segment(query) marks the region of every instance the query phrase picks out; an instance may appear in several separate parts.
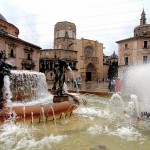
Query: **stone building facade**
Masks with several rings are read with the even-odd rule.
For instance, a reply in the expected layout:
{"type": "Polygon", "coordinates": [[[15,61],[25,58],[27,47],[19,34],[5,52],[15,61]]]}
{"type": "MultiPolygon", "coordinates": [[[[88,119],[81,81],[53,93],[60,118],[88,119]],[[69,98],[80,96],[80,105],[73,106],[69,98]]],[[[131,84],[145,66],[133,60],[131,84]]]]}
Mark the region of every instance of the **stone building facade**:
{"type": "Polygon", "coordinates": [[[18,37],[19,35],[19,29],[14,25],[10,23],[0,14],[0,51],[2,51],[5,53],[6,57],[6,61],[10,64],[18,69],[25,70],[32,70],[39,71],[39,59],[40,49],[42,49],[38,46],[23,40],[18,37]]]}
{"type": "MultiPolygon", "coordinates": [[[[66,21],[61,22],[57,22],[54,29],[54,44],[53,49],[45,49],[41,50],[41,47],[38,46],[23,40],[19,38],[19,29],[14,25],[10,23],[0,14],[0,51],[5,52],[6,56],[6,61],[18,69],[25,70],[32,70],[37,71],[44,72],[46,76],[48,82],[53,82],[54,76],[54,63],[58,61],[59,57],[67,61],[74,74],[75,78],[81,75],[83,82],[86,79],[90,81],[96,81],[100,79],[107,78],[107,74],[109,63],[103,62],[106,60],[103,56],[103,43],[100,43],[97,41],[81,38],[83,39],[76,39],[76,24],[66,21]]],[[[71,79],[69,70],[66,74],[66,79],[71,79]]]]}
{"type": "MultiPolygon", "coordinates": [[[[60,22],[56,23],[54,30],[54,49],[45,49],[41,50],[40,55],[40,71],[45,73],[47,80],[49,83],[53,82],[54,76],[54,65],[60,58],[66,61],[69,65],[72,70],[72,71],[76,72],[77,70],[77,51],[74,47],[76,38],[76,27],[74,23],[71,23],[66,21],[64,22],[60,22]]],[[[70,78],[69,73],[68,73],[66,78],[70,78]]]]}
{"type": "MultiPolygon", "coordinates": [[[[54,75],[53,70],[54,72],[54,63],[58,61],[59,58],[61,58],[68,62],[69,65],[73,72],[75,78],[81,75],[83,82],[86,79],[90,81],[95,81],[101,79],[107,78],[108,69],[110,64],[109,61],[111,57],[103,57],[103,44],[93,40],[87,39],[76,39],[76,24],[66,21],[61,22],[57,22],[54,29],[54,44],[53,49],[45,49],[41,50],[41,47],[23,40],[19,38],[19,29],[14,25],[10,23],[0,14],[0,51],[3,51],[6,55],[6,61],[10,64],[16,68],[20,70],[32,70],[37,71],[44,72],[46,76],[48,82],[53,82],[54,75]]],[[[66,78],[70,80],[70,73],[69,70],[66,74],[66,78]]]]}
{"type": "MultiPolygon", "coordinates": [[[[79,76],[81,76],[83,81],[86,79],[90,81],[95,81],[99,79],[99,78],[103,79],[103,44],[96,41],[91,40],[87,39],[76,39],[76,28],[75,24],[67,21],[62,21],[64,22],[60,22],[56,23],[54,30],[54,49],[45,49],[41,50],[40,57],[40,71],[45,73],[46,77],[49,82],[53,81],[54,76],[53,71],[54,67],[54,63],[58,61],[58,58],[61,58],[65,60],[69,65],[74,73],[75,78],[79,76]]],[[[69,71],[66,76],[68,76],[66,78],[70,80],[71,76],[70,78],[69,71]]]]}
{"type": "Polygon", "coordinates": [[[134,28],[134,36],[129,38],[118,41],[115,43],[118,43],[118,62],[119,68],[118,72],[120,77],[128,67],[128,66],[132,65],[136,65],[150,63],[150,24],[147,24],[146,21],[146,15],[144,9],[143,10],[141,16],[140,23],[141,24],[134,28]]]}
{"type": "Polygon", "coordinates": [[[83,38],[79,40],[77,38],[76,42],[76,46],[75,46],[78,51],[77,56],[78,62],[77,66],[78,70],[78,72],[81,76],[83,79],[83,80],[87,79],[89,81],[96,81],[100,79],[103,79],[103,44],[98,42],[99,41],[88,40],[90,39],[83,39],[83,38]]]}

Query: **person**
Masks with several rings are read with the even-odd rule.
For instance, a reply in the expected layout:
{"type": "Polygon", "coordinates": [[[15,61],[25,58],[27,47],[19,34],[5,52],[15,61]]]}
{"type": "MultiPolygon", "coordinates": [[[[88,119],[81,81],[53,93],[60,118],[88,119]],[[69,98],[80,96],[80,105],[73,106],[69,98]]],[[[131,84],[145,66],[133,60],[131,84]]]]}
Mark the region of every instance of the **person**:
{"type": "Polygon", "coordinates": [[[77,79],[77,85],[80,90],[81,90],[81,88],[82,78],[79,76],[77,79]]]}
{"type": "Polygon", "coordinates": [[[110,91],[111,93],[111,91],[114,92],[115,90],[115,80],[111,80],[113,79],[109,80],[109,83],[108,88],[110,91]]]}
{"type": "Polygon", "coordinates": [[[111,92],[111,80],[108,79],[108,88],[111,92]]]}
{"type": "Polygon", "coordinates": [[[102,79],[100,77],[99,82],[100,83],[101,83],[102,79]]]}
{"type": "Polygon", "coordinates": [[[115,80],[112,80],[111,83],[111,88],[114,93],[115,90],[115,80]]]}
{"type": "Polygon", "coordinates": [[[118,77],[115,81],[115,90],[116,92],[120,92],[121,90],[121,81],[118,77]]]}
{"type": "Polygon", "coordinates": [[[87,80],[88,81],[86,77],[85,79],[85,83],[87,84],[87,80]]]}

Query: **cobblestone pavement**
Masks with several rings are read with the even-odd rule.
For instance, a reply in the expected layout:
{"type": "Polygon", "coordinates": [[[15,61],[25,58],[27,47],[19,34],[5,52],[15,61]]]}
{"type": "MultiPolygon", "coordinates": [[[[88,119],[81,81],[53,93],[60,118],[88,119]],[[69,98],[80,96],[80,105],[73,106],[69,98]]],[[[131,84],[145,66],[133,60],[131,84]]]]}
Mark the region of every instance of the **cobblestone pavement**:
{"type": "MultiPolygon", "coordinates": [[[[98,83],[95,81],[90,81],[86,82],[88,83],[82,82],[81,87],[79,90],[84,91],[88,91],[103,92],[109,92],[108,87],[108,83],[104,82],[98,83]]],[[[73,85],[69,85],[68,87],[70,87],[67,89],[74,90],[73,85]]]]}
{"type": "MultiPolygon", "coordinates": [[[[81,87],[82,88],[78,90],[85,91],[86,91],[93,92],[91,91],[98,92],[109,92],[108,85],[108,83],[106,82],[101,82],[99,83],[95,81],[89,81],[86,83],[87,82],[82,82],[81,87]]],[[[73,85],[72,83],[67,83],[68,89],[69,90],[76,90],[73,85]]],[[[52,83],[50,86],[49,84],[49,89],[53,88],[52,87],[52,83]]]]}

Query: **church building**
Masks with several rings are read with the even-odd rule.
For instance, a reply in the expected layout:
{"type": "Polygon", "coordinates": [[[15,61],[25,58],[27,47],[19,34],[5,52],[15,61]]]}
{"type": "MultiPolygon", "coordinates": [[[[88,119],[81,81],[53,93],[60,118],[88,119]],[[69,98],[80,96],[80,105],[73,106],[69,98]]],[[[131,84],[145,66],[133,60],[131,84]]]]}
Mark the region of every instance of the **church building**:
{"type": "MultiPolygon", "coordinates": [[[[45,49],[41,50],[40,59],[40,71],[45,73],[48,81],[50,82],[53,80],[54,76],[53,71],[54,67],[54,63],[57,62],[58,58],[60,58],[64,59],[68,63],[75,75],[75,77],[81,76],[82,80],[85,81],[85,80],[92,81],[96,81],[99,79],[103,79],[103,44],[93,40],[87,39],[81,38],[83,39],[77,39],[76,36],[76,25],[73,23],[66,21],[62,21],[64,22],[58,22],[55,24],[54,33],[54,48],[52,49],[45,49]]],[[[70,79],[70,77],[68,74],[67,78],[70,79]]]]}
{"type": "Polygon", "coordinates": [[[131,65],[137,65],[150,63],[150,24],[147,24],[146,19],[146,15],[144,9],[143,10],[141,14],[140,25],[134,28],[134,36],[126,39],[122,39],[122,40],[115,42],[118,43],[118,63],[119,69],[118,67],[119,76],[123,76],[122,75],[127,68],[131,65]]]}

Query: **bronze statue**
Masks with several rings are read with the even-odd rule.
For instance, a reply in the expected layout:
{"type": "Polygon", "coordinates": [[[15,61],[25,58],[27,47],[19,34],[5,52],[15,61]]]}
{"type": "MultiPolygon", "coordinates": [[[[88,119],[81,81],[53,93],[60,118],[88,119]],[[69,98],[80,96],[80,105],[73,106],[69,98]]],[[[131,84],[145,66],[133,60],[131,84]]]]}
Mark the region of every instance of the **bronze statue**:
{"type": "Polygon", "coordinates": [[[64,60],[62,59],[58,59],[58,63],[57,61],[54,65],[54,73],[55,75],[54,80],[54,84],[52,90],[56,92],[56,95],[60,96],[63,95],[64,92],[63,87],[65,80],[65,73],[68,67],[68,63],[64,60]],[[58,89],[57,87],[58,84],[58,89]]]}
{"type": "Polygon", "coordinates": [[[6,63],[5,62],[5,54],[2,50],[0,53],[0,102],[4,101],[3,100],[3,91],[4,81],[4,77],[5,75],[9,75],[10,73],[10,69],[6,63]]]}

